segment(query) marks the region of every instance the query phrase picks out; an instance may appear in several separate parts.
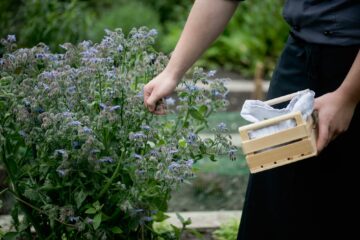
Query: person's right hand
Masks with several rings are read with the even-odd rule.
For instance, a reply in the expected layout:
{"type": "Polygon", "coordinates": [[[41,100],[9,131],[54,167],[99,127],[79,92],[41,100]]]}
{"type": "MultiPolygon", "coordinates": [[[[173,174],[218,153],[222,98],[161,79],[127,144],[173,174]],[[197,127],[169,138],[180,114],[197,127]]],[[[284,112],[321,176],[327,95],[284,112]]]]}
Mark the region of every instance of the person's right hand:
{"type": "Polygon", "coordinates": [[[157,76],[144,86],[144,103],[148,110],[153,113],[158,115],[165,114],[165,109],[163,103],[160,101],[165,97],[169,96],[175,89],[180,79],[175,77],[167,72],[163,71],[157,76]]]}

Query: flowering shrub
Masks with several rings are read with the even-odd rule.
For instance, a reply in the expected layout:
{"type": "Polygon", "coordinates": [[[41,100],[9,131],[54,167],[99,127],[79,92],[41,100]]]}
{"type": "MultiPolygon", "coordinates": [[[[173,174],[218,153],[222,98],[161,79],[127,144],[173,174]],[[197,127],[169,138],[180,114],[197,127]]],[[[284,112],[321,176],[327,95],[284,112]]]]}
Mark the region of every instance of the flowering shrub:
{"type": "Polygon", "coordinates": [[[224,109],[227,103],[225,98],[227,91],[222,80],[211,79],[214,72],[205,72],[201,69],[196,69],[192,78],[183,81],[183,91],[179,92],[178,97],[163,99],[170,115],[159,117],[148,112],[144,106],[142,89],[144,85],[162,70],[167,62],[167,57],[152,48],[157,31],[140,28],[132,30],[127,37],[120,30],[106,31],[106,35],[98,45],[86,40],[75,46],[68,43],[61,45],[64,53],[52,53],[46,45],[41,44],[29,49],[16,49],[16,37],[11,35],[1,41],[7,51],[0,60],[0,133],[1,161],[5,166],[11,182],[9,189],[17,201],[12,211],[13,222],[16,230],[13,235],[30,238],[32,227],[36,232],[36,236],[41,239],[154,239],[161,237],[152,228],[152,222],[164,220],[171,191],[180,183],[193,177],[192,163],[205,158],[213,159],[220,154],[229,154],[232,159],[236,150],[231,144],[223,123],[214,130],[215,138],[199,138],[199,132],[208,127],[207,119],[211,113],[224,109]],[[199,88],[197,82],[207,85],[211,88],[199,88]],[[18,218],[20,214],[24,215],[23,219],[18,218]]]}

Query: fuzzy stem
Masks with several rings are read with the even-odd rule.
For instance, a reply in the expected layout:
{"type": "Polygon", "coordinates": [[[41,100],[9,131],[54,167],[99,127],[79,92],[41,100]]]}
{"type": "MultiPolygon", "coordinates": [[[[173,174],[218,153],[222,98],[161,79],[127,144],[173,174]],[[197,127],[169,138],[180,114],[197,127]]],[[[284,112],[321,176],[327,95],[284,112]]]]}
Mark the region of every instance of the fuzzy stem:
{"type": "Polygon", "coordinates": [[[121,155],[119,160],[118,161],[117,166],[113,174],[110,179],[104,187],[96,199],[100,199],[105,193],[109,188],[112,183],[119,173],[121,164],[125,156],[125,152],[127,151],[123,151],[121,155]]]}

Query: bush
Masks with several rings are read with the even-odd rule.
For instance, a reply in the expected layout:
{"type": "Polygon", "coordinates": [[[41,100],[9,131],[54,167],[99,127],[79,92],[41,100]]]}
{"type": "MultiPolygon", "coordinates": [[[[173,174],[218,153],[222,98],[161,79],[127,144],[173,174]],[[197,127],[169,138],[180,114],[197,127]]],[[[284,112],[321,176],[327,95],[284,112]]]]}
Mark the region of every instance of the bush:
{"type": "Polygon", "coordinates": [[[18,43],[22,46],[32,46],[40,42],[43,42],[49,45],[52,49],[59,50],[58,44],[65,42],[78,42],[87,38],[87,34],[93,17],[91,12],[87,7],[86,3],[75,0],[62,1],[44,0],[20,1],[18,3],[6,0],[0,6],[1,15],[5,13],[0,19],[2,21],[0,24],[4,28],[0,28],[1,37],[7,34],[17,34],[20,38],[18,43]]]}
{"type": "Polygon", "coordinates": [[[147,5],[140,1],[127,1],[117,5],[113,5],[108,8],[104,8],[99,15],[98,19],[94,21],[94,25],[91,31],[89,31],[89,37],[95,41],[100,41],[104,33],[104,29],[110,29],[121,28],[125,34],[128,34],[133,27],[140,27],[145,25],[151,28],[154,28],[161,32],[162,30],[161,25],[159,21],[159,14],[151,7],[147,5]]]}
{"type": "Polygon", "coordinates": [[[196,69],[192,78],[183,82],[183,90],[178,95],[179,99],[167,98],[163,102],[176,118],[153,115],[146,110],[143,103],[142,86],[160,72],[168,60],[166,56],[155,51],[153,47],[156,30],[134,29],[126,36],[119,30],[109,31],[98,45],[86,40],[77,45],[66,43],[60,46],[65,50],[61,53],[52,53],[46,45],[39,44],[31,48],[16,49],[15,35],[2,40],[6,52],[0,60],[0,161],[4,164],[11,183],[8,191],[15,197],[16,205],[11,209],[15,231],[4,235],[28,239],[32,238],[31,229],[35,229],[37,239],[155,239],[161,235],[152,230],[153,222],[164,220],[171,191],[183,182],[193,177],[192,164],[197,161],[206,158],[214,160],[216,155],[227,154],[233,159],[236,151],[226,133],[226,126],[221,124],[213,130],[216,137],[203,139],[198,135],[208,124],[207,120],[211,113],[225,109],[227,102],[225,98],[227,91],[222,80],[210,80],[214,73],[196,69]],[[195,84],[199,82],[210,85],[209,89],[199,89],[195,84]],[[19,219],[19,214],[24,214],[24,220],[19,219]]]}
{"type": "Polygon", "coordinates": [[[237,238],[238,231],[239,225],[240,223],[238,219],[232,219],[227,222],[221,225],[220,228],[215,231],[214,231],[213,235],[216,240],[236,240],[237,238]]]}
{"type": "Polygon", "coordinates": [[[254,76],[257,66],[263,65],[265,76],[269,78],[284,45],[288,34],[288,27],[281,14],[283,0],[257,0],[255,1],[246,1],[240,4],[239,8],[221,36],[209,50],[204,55],[200,64],[206,66],[216,67],[221,66],[225,69],[240,72],[246,76],[254,76]]]}

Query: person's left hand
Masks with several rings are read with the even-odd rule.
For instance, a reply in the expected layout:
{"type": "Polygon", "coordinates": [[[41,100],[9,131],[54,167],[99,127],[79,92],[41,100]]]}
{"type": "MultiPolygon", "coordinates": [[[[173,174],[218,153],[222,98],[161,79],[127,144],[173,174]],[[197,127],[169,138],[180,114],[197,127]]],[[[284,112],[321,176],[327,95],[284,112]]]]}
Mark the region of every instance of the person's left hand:
{"type": "Polygon", "coordinates": [[[348,129],[350,123],[353,116],[356,104],[349,99],[338,91],[334,91],[323,95],[315,99],[314,106],[314,110],[318,112],[318,128],[317,149],[319,153],[333,140],[340,134],[344,132],[348,129]]]}

